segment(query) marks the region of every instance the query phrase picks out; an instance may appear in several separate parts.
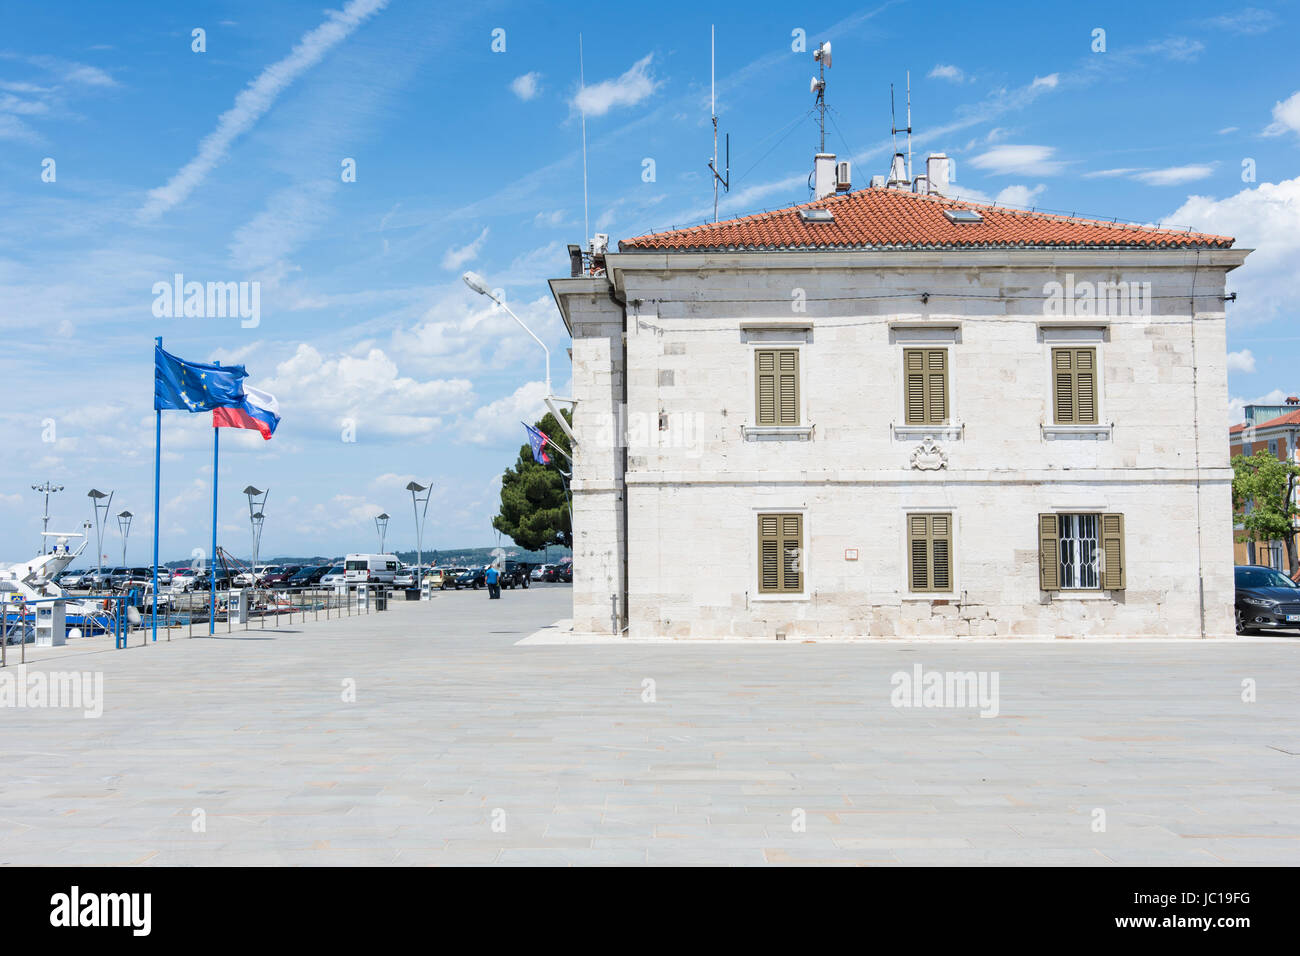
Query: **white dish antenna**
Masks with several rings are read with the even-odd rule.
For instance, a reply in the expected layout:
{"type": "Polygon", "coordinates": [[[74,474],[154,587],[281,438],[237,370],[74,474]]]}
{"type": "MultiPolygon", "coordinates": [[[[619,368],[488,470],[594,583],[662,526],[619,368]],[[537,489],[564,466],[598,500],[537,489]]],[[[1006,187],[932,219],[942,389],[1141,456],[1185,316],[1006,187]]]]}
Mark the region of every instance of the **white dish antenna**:
{"type": "Polygon", "coordinates": [[[810,80],[810,93],[816,94],[825,88],[825,81],[816,77],[812,77],[810,80]]]}
{"type": "Polygon", "coordinates": [[[825,41],[814,54],[815,59],[824,63],[825,67],[830,68],[832,64],[831,42],[825,41]]]}

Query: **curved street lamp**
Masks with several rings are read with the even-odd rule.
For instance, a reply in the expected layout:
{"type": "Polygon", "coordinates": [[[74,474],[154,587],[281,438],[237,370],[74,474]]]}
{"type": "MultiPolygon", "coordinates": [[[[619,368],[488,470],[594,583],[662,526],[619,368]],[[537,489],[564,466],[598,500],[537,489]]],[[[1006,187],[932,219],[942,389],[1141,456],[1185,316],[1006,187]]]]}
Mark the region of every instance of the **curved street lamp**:
{"type": "Polygon", "coordinates": [[[105,493],[92,488],[88,493],[94,511],[97,545],[97,578],[102,578],[102,542],[103,526],[106,522],[114,492],[105,493]],[[101,523],[101,508],[102,510],[103,523],[101,523]]]}
{"type": "Polygon", "coordinates": [[[422,543],[423,517],[427,516],[427,509],[431,493],[426,493],[423,498],[418,497],[421,492],[428,492],[431,485],[421,485],[414,481],[410,481],[406,487],[412,494],[417,536],[417,551],[416,588],[420,587],[422,579],[422,543]],[[424,503],[423,516],[418,506],[420,500],[424,503]]]}
{"type": "Polygon", "coordinates": [[[122,539],[122,558],[123,566],[126,566],[127,541],[132,519],[134,516],[129,510],[125,510],[117,515],[119,529],[122,539]]]}
{"type": "Polygon", "coordinates": [[[375,517],[376,526],[379,537],[379,553],[383,555],[386,531],[390,517],[387,513],[382,513],[375,517]]]}

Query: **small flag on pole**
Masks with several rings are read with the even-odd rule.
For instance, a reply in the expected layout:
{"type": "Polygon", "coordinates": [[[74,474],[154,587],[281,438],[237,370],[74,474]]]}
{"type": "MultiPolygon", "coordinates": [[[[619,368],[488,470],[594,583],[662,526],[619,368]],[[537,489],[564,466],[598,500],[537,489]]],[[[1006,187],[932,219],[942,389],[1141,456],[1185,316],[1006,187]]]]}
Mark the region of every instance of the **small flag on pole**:
{"type": "Polygon", "coordinates": [[[235,407],[213,408],[213,428],[232,427],[258,430],[267,441],[271,438],[280,420],[278,413],[278,402],[271,394],[250,386],[244,386],[245,395],[242,404],[235,407]]]}
{"type": "Polygon", "coordinates": [[[530,446],[535,462],[549,465],[552,460],[545,450],[545,446],[549,441],[549,437],[532,426],[525,424],[529,439],[530,446]]]}
{"type": "Polygon", "coordinates": [[[242,380],[248,375],[242,365],[226,366],[189,362],[165,352],[159,344],[155,346],[155,410],[181,410],[197,412],[224,407],[239,407],[244,399],[242,380]]]}

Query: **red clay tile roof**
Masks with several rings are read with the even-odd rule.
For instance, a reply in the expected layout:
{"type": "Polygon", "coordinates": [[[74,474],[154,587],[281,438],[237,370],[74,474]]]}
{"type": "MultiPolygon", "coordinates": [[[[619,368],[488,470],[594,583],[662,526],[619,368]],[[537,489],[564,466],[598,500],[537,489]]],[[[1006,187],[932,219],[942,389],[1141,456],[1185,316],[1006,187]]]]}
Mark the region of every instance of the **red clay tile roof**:
{"type": "MultiPolygon", "coordinates": [[[[1300,425],[1300,409],[1255,425],[1255,430],[1260,430],[1282,426],[1300,425]]],[[[1248,427],[1248,423],[1242,423],[1230,427],[1230,436],[1240,433],[1248,427]]]]}
{"type": "Polygon", "coordinates": [[[1034,247],[1230,248],[1235,240],[1230,237],[1023,211],[877,187],[783,209],[715,223],[657,233],[620,241],[620,251],[758,251],[762,250],[993,247],[1034,247]],[[946,209],[975,209],[983,215],[983,223],[954,224],[943,214],[946,209]],[[833,223],[803,222],[798,211],[802,209],[832,209],[833,223]]]}

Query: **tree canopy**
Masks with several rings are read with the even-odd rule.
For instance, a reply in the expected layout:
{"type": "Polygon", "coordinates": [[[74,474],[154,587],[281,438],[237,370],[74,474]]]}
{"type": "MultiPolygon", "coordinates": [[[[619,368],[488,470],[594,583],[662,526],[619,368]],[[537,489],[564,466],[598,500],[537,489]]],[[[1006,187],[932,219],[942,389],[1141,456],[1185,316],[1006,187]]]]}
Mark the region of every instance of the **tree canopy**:
{"type": "Polygon", "coordinates": [[[1279,540],[1286,542],[1291,573],[1295,574],[1300,568],[1297,553],[1295,519],[1300,512],[1295,503],[1295,491],[1300,472],[1300,466],[1281,460],[1261,450],[1250,456],[1239,455],[1232,459],[1234,474],[1232,489],[1235,523],[1243,526],[1238,540],[1272,541],[1279,540]]]}
{"type": "MultiPolygon", "coordinates": [[[[492,522],[494,528],[510,537],[520,548],[535,551],[554,544],[572,548],[572,535],[570,506],[566,491],[567,481],[560,472],[571,473],[570,461],[551,447],[546,448],[551,464],[535,462],[529,443],[521,445],[516,463],[505,471],[502,478],[499,513],[492,522]]],[[[571,453],[569,439],[550,412],[533,425],[566,453],[571,453]]],[[[571,420],[570,415],[562,411],[567,422],[571,420]]]]}

